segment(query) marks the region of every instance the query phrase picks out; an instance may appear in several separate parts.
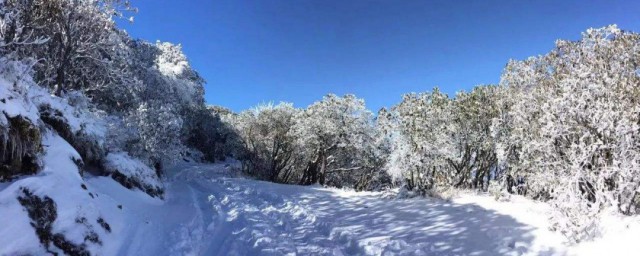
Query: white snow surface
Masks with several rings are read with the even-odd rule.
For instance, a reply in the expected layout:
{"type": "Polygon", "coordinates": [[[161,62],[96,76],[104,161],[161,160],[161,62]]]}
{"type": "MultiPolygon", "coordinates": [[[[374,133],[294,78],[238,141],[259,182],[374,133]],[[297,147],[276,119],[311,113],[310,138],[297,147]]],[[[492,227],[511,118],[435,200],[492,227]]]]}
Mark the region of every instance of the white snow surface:
{"type": "Polygon", "coordinates": [[[548,229],[547,212],[550,208],[546,204],[515,196],[508,202],[499,202],[487,195],[462,194],[450,202],[432,198],[390,199],[377,192],[358,192],[314,186],[283,185],[247,179],[234,175],[229,164],[202,165],[198,164],[183,164],[176,167],[168,174],[165,201],[139,196],[131,197],[131,191],[119,189],[120,185],[105,177],[90,178],[87,183],[100,194],[107,194],[122,205],[125,217],[116,254],[123,255],[599,255],[603,252],[613,252],[617,255],[631,255],[632,237],[637,237],[638,219],[628,218],[623,228],[619,217],[612,218],[618,229],[601,239],[576,246],[567,245],[563,236],[548,229]],[[633,229],[627,228],[630,222],[637,226],[633,229]]]}

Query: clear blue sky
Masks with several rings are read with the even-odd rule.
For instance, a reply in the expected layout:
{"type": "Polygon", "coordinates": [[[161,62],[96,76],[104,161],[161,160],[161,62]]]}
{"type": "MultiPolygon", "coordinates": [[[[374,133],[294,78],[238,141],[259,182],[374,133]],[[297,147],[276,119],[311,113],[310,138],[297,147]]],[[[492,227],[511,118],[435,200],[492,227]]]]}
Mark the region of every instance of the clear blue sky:
{"type": "Polygon", "coordinates": [[[351,93],[365,99],[368,107],[374,111],[398,103],[403,93],[427,91],[437,86],[451,95],[459,90],[467,90],[477,84],[497,83],[503,67],[510,58],[523,59],[530,56],[546,53],[553,48],[555,39],[578,39],[581,32],[590,27],[600,27],[614,23],[624,30],[640,31],[640,1],[451,1],[447,0],[429,1],[299,0],[259,0],[251,1],[229,0],[134,0],[132,4],[140,9],[134,23],[120,25],[134,37],[153,41],[157,40],[181,43],[192,65],[207,81],[205,88],[207,103],[224,106],[236,111],[243,110],[262,102],[289,101],[300,107],[305,107],[328,93],[344,94],[351,93]]]}

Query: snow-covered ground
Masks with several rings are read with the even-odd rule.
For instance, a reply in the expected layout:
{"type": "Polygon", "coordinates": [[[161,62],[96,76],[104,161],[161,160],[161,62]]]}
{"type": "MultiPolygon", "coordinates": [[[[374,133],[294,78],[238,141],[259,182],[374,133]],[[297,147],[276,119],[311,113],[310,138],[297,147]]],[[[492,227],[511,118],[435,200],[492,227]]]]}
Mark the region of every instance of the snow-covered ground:
{"type": "MultiPolygon", "coordinates": [[[[53,225],[53,232],[63,234],[71,241],[81,242],[88,232],[97,232],[102,242],[96,245],[86,243],[87,249],[105,255],[604,255],[635,255],[640,246],[631,240],[638,237],[640,229],[638,218],[622,218],[613,216],[602,220],[606,227],[600,239],[570,247],[563,236],[548,229],[549,205],[516,196],[505,202],[498,202],[488,195],[461,194],[450,201],[428,198],[397,199],[378,192],[359,192],[315,186],[283,185],[247,179],[233,173],[231,164],[182,164],[170,170],[165,178],[165,200],[153,198],[138,190],[128,190],[109,177],[85,177],[83,181],[88,190],[81,190],[67,201],[68,194],[63,188],[35,186],[29,177],[10,183],[0,183],[0,210],[19,219],[3,219],[0,231],[0,255],[20,253],[42,253],[44,249],[38,249],[38,240],[19,204],[12,199],[20,186],[39,187],[62,193],[48,192],[58,204],[58,219],[53,225]],[[105,232],[92,222],[100,216],[110,224],[110,231],[105,232]],[[73,220],[75,215],[87,217],[88,222],[76,225],[73,220]]],[[[45,172],[41,178],[60,179],[64,173],[45,172]]],[[[55,136],[47,139],[49,145],[66,145],[53,142],[60,137],[55,136]]],[[[68,181],[80,187],[80,179],[77,175],[68,181]]],[[[58,168],[50,160],[52,170],[58,168]]]]}
{"type": "MultiPolygon", "coordinates": [[[[408,199],[387,199],[382,193],[360,192],[311,186],[282,185],[246,179],[233,175],[226,164],[206,165],[184,164],[175,168],[167,175],[166,200],[153,199],[140,192],[134,195],[108,177],[89,177],[86,182],[96,193],[108,195],[117,205],[122,205],[123,221],[113,223],[112,228],[120,233],[119,242],[111,243],[115,248],[105,248],[106,251],[120,255],[365,255],[597,255],[604,251],[612,252],[609,243],[631,235],[630,231],[618,230],[611,238],[572,247],[565,244],[565,239],[559,234],[548,230],[546,213],[548,205],[516,196],[509,202],[498,202],[488,195],[461,195],[450,202],[437,199],[420,198],[408,199]]],[[[622,250],[634,244],[617,247],[616,255],[631,254],[635,252],[622,250]]],[[[617,245],[626,244],[620,240],[617,245]]]]}

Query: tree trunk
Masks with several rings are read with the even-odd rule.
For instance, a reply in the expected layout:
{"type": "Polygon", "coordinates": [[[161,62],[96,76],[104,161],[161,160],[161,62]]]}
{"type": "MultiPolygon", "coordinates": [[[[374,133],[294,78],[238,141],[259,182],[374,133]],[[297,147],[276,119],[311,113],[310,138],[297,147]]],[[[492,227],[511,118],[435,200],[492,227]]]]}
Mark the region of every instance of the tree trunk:
{"type": "Polygon", "coordinates": [[[319,153],[314,160],[307,163],[307,167],[306,167],[302,178],[299,183],[301,185],[310,185],[316,183],[318,179],[318,165],[321,160],[321,156],[319,153]]]}
{"type": "Polygon", "coordinates": [[[325,183],[326,174],[327,164],[327,158],[324,151],[321,151],[320,158],[321,163],[320,165],[320,169],[318,173],[318,178],[317,182],[322,185],[326,184],[325,183]]]}

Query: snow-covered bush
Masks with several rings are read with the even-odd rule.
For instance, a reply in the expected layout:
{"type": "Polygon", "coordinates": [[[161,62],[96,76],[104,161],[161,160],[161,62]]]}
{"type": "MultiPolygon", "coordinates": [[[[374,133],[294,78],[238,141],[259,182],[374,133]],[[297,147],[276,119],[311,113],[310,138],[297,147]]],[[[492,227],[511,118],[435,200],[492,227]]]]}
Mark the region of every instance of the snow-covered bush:
{"type": "Polygon", "coordinates": [[[209,151],[208,159],[215,160],[215,154],[210,154],[217,145],[207,145],[202,143],[216,136],[216,129],[223,124],[217,121],[215,116],[209,114],[204,103],[203,80],[189,65],[180,47],[169,43],[159,43],[153,44],[137,40],[130,40],[128,45],[132,52],[133,58],[132,72],[140,83],[140,88],[135,94],[136,104],[124,108],[124,119],[131,128],[139,133],[139,142],[133,142],[144,144],[142,148],[130,150],[133,155],[146,158],[148,162],[155,164],[160,163],[172,163],[188,155],[186,146],[192,146],[201,151],[209,151]]]}
{"type": "Polygon", "coordinates": [[[392,143],[392,150],[387,169],[393,178],[402,180],[409,189],[421,191],[432,189],[437,182],[444,182],[438,173],[443,171],[443,167],[447,164],[443,157],[444,151],[448,150],[445,138],[447,126],[447,118],[450,99],[436,88],[432,93],[414,94],[404,95],[402,102],[392,108],[393,124],[391,137],[392,143]]]}
{"type": "Polygon", "coordinates": [[[295,183],[308,185],[317,183],[339,187],[352,187],[359,190],[383,189],[390,184],[390,179],[383,168],[389,149],[388,141],[381,126],[376,126],[372,113],[365,108],[364,101],[352,95],[341,97],[331,94],[305,109],[295,109],[291,104],[283,103],[276,105],[263,105],[236,115],[227,113],[224,120],[234,128],[236,134],[231,134],[227,146],[239,148],[236,157],[243,162],[243,170],[250,175],[267,180],[286,183],[295,183]]]}
{"type": "Polygon", "coordinates": [[[503,184],[497,182],[494,182],[490,183],[487,190],[490,195],[496,200],[501,201],[509,201],[511,195],[510,194],[507,190],[503,184]]]}
{"type": "Polygon", "coordinates": [[[497,171],[496,145],[490,133],[493,120],[498,114],[496,101],[500,88],[493,86],[478,86],[468,93],[459,92],[453,100],[436,88],[430,93],[408,94],[403,97],[403,101],[391,110],[390,135],[392,149],[387,166],[388,171],[392,177],[405,183],[409,188],[428,193],[433,189],[444,189],[440,187],[472,188],[486,190],[491,180],[502,174],[497,171]]]}
{"type": "Polygon", "coordinates": [[[576,241],[588,239],[597,233],[596,219],[605,208],[615,207],[625,214],[636,214],[639,206],[638,201],[640,151],[638,139],[640,135],[639,122],[640,107],[638,103],[640,79],[636,62],[640,57],[640,35],[621,31],[615,25],[599,29],[591,29],[584,33],[580,41],[558,41],[554,50],[546,55],[524,61],[513,61],[509,63],[502,78],[502,83],[513,91],[511,107],[505,123],[509,132],[506,148],[512,149],[510,168],[512,174],[524,177],[531,194],[546,193],[557,211],[554,220],[558,229],[576,241]]]}
{"type": "Polygon", "coordinates": [[[229,112],[221,113],[216,110],[216,107],[208,106],[195,111],[191,119],[192,121],[187,128],[183,130],[186,138],[186,145],[201,152],[205,160],[213,162],[218,161],[224,161],[226,158],[238,153],[241,148],[237,134],[230,122],[235,117],[229,112]]]}
{"type": "Polygon", "coordinates": [[[149,163],[154,165],[171,164],[177,161],[185,150],[179,136],[182,128],[182,120],[174,111],[171,107],[164,105],[158,105],[151,103],[142,103],[139,107],[137,111],[127,118],[128,124],[136,128],[141,140],[135,142],[137,146],[141,146],[142,152],[132,152],[145,159],[149,159],[149,163]]]}

